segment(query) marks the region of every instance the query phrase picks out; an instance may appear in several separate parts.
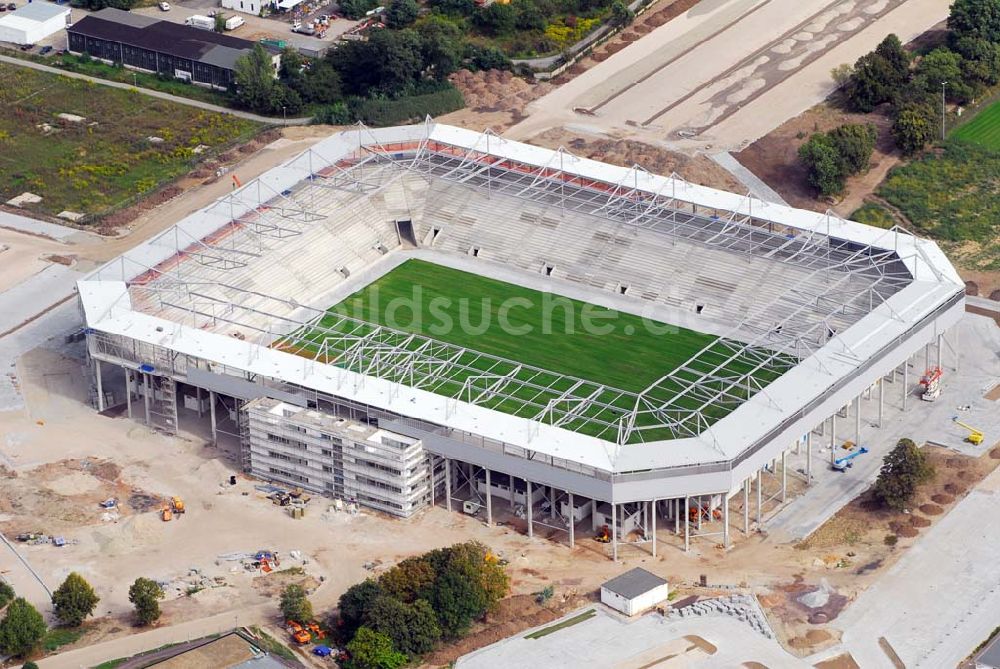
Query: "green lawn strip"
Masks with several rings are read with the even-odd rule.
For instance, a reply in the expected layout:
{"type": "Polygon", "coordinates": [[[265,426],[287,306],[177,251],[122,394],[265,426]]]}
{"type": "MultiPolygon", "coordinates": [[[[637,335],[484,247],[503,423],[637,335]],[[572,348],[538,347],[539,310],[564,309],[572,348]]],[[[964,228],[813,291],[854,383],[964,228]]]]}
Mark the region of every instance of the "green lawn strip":
{"type": "Polygon", "coordinates": [[[590,609],[578,615],[532,633],[524,637],[526,639],[538,639],[585,621],[597,615],[596,610],[590,609]]]}
{"type": "Polygon", "coordinates": [[[972,120],[958,127],[950,134],[951,138],[961,141],[973,143],[991,150],[1000,150],[1000,101],[991,104],[977,113],[972,120]]]}
{"type": "Polygon", "coordinates": [[[258,637],[264,650],[284,659],[298,663],[297,657],[293,651],[285,645],[258,627],[252,627],[253,630],[258,637]]]}
{"type": "Polygon", "coordinates": [[[53,652],[63,646],[71,644],[77,641],[84,635],[86,630],[79,628],[68,628],[56,627],[48,630],[42,639],[41,644],[42,648],[47,652],[53,652]]]}

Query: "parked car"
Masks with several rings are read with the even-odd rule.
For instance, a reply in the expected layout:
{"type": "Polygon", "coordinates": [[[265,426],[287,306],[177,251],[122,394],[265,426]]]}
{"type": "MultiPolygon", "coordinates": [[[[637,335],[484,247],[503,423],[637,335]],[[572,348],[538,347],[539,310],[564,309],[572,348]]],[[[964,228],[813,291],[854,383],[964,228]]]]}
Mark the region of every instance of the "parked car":
{"type": "Polygon", "coordinates": [[[40,55],[46,55],[52,51],[53,47],[49,45],[47,45],[42,47],[39,51],[40,55]]]}
{"type": "Polygon", "coordinates": [[[20,50],[25,51],[31,51],[36,46],[33,44],[25,44],[20,47],[20,50]]]}
{"type": "Polygon", "coordinates": [[[8,9],[6,9],[6,5],[0,3],[0,12],[4,12],[8,9]]]}
{"type": "Polygon", "coordinates": [[[166,12],[171,10],[171,5],[167,2],[163,1],[158,3],[158,6],[160,10],[166,12]]]}
{"type": "Polygon", "coordinates": [[[7,9],[11,11],[16,10],[17,7],[15,3],[11,2],[7,4],[7,9]]]}

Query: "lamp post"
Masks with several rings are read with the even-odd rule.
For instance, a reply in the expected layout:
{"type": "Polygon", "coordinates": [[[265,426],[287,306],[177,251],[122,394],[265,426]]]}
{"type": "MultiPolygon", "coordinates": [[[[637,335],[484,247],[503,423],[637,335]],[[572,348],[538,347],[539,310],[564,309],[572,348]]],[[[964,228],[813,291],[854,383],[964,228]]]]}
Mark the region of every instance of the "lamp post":
{"type": "Polygon", "coordinates": [[[283,125],[287,125],[286,107],[282,105],[283,121],[283,125]]]}
{"type": "Polygon", "coordinates": [[[940,83],[942,88],[941,103],[941,138],[943,142],[946,137],[946,106],[945,91],[948,81],[944,81],[940,83]]]}
{"type": "Polygon", "coordinates": [[[133,72],[133,77],[134,87],[138,88],[137,83],[137,73],[133,72]]]}

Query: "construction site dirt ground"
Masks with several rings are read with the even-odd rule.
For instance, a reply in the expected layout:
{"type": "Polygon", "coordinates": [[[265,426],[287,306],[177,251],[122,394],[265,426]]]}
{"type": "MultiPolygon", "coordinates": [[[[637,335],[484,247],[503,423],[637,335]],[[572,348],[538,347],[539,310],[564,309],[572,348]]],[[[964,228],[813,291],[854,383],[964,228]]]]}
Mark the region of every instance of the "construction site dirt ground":
{"type": "MultiPolygon", "coordinates": [[[[98,616],[78,645],[133,632],[127,586],[140,575],[170,583],[161,626],[231,611],[237,621],[241,612],[277,606],[273,595],[287,582],[304,582],[319,613],[329,611],[347,586],[383,571],[403,557],[468,539],[481,540],[509,560],[514,598],[459,646],[442,649],[433,657],[441,662],[553,617],[593,596],[601,582],[638,564],[666,577],[680,596],[717,594],[713,586],[744,587],[759,593],[777,633],[793,653],[805,655],[836,641],[836,633],[824,627],[918,539],[924,522],[935,523],[990,469],[1000,462],[994,449],[975,459],[931,447],[940,475],[921,491],[915,512],[905,517],[867,510],[863,499],[852,502],[804,542],[776,542],[763,533],[742,534],[742,495],[731,500],[733,549],[724,554],[718,536],[693,538],[690,554],[682,552],[683,541],[661,522],[657,558],[652,557],[648,544],[621,545],[619,564],[608,559],[610,546],[596,542],[581,523],[575,550],[568,549],[565,531],[540,529],[532,539],[502,501],[494,500],[497,527],[489,528],[479,519],[436,507],[405,521],[363,512],[357,515],[330,511],[326,499],[313,499],[304,518],[296,521],[254,489],[254,482],[239,475],[235,487],[227,482],[236,469],[235,448],[206,446],[204,423],[187,422],[185,435],[161,436],[122,416],[98,415],[88,406],[81,345],[50,345],[22,355],[17,367],[26,406],[23,411],[0,413],[0,459],[7,471],[0,490],[0,526],[7,534],[28,531],[62,535],[67,546],[16,544],[18,550],[51,590],[71,571],[79,571],[101,594],[98,616]],[[275,574],[248,571],[219,556],[276,549],[285,558],[275,574]],[[185,499],[188,510],[179,520],[163,523],[158,514],[161,501],[177,494],[185,499]],[[552,611],[535,606],[530,596],[551,584],[555,589],[552,611]],[[119,514],[108,516],[98,503],[112,495],[123,502],[119,514]],[[894,547],[884,543],[889,532],[899,537],[894,547]],[[696,586],[702,574],[708,577],[709,588],[696,586]]],[[[47,597],[5,549],[0,558],[0,571],[49,616],[47,597]]],[[[801,459],[789,464],[790,498],[803,490],[801,459]]],[[[777,497],[780,476],[765,476],[764,498],[777,497]]],[[[840,475],[815,463],[816,479],[840,475]]],[[[779,508],[775,498],[762,509],[765,519],[779,508]]],[[[706,532],[722,529],[715,521],[704,528],[706,532]]],[[[919,440],[921,427],[915,422],[912,435],[919,440]]]]}

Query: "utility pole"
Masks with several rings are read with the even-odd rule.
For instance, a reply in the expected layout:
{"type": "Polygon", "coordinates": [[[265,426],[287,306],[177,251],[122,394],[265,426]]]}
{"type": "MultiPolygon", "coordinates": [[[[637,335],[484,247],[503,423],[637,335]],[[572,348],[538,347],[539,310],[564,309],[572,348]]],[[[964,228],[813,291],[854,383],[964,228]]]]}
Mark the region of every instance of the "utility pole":
{"type": "Polygon", "coordinates": [[[942,88],[941,103],[941,138],[943,142],[946,138],[946,108],[945,89],[948,82],[944,81],[940,83],[942,88]]]}

